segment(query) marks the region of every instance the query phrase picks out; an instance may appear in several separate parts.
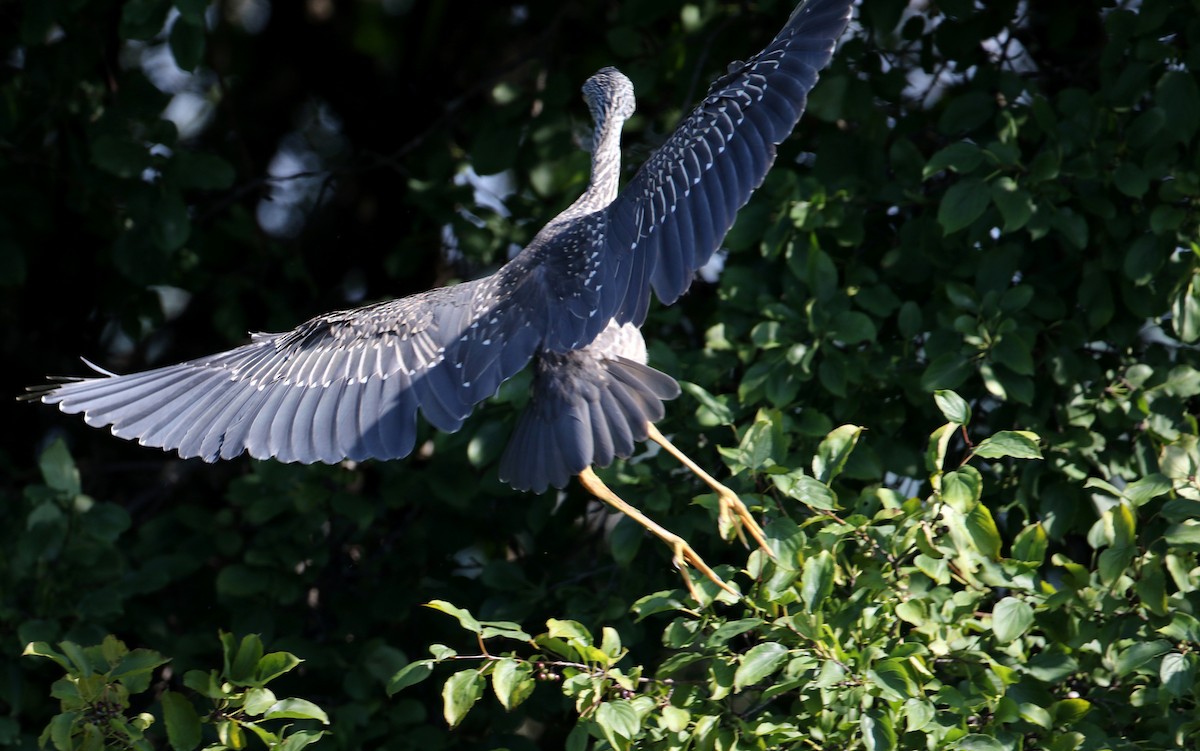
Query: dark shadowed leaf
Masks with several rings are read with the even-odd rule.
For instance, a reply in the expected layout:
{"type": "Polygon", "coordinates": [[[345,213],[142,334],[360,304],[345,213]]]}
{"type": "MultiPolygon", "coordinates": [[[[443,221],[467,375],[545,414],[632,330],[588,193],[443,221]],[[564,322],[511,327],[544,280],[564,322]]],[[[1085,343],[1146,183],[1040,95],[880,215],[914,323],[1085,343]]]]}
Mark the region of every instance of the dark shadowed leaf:
{"type": "Polygon", "coordinates": [[[950,235],[969,226],[982,216],[990,201],[990,192],[985,183],[979,178],[967,178],[956,183],[947,190],[939,206],[937,218],[945,234],[950,235]]]}

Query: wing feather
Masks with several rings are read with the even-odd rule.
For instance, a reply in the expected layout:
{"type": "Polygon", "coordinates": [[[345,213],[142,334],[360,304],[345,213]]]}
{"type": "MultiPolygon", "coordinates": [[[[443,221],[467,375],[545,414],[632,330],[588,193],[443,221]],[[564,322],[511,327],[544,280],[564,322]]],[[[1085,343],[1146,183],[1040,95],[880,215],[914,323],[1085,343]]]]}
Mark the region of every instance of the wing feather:
{"type": "Polygon", "coordinates": [[[650,289],[668,305],[689,287],[695,270],[709,259],[729,229],[737,212],[759,185],[774,160],[775,146],[787,137],[804,111],[808,93],[817,81],[818,73],[828,62],[850,16],[851,0],[807,0],[794,11],[785,27],[765,49],[715,82],[706,97],[641,169],[607,209],[606,249],[631,274],[623,295],[605,311],[621,322],[641,323],[650,289]],[[686,233],[665,231],[655,225],[658,221],[682,223],[684,215],[695,221],[691,254],[685,255],[671,245],[683,242],[686,233]],[[668,197],[689,207],[687,213],[659,203],[668,197]],[[629,256],[645,255],[649,258],[641,266],[623,262],[629,256]],[[676,261],[690,257],[690,265],[677,265],[676,261]]]}

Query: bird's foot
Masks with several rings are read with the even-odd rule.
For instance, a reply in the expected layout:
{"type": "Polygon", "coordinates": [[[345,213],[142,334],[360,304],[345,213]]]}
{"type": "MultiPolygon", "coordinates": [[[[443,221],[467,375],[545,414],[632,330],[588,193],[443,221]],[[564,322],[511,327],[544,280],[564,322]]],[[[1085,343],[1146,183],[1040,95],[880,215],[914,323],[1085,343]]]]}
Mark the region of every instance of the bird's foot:
{"type": "Polygon", "coordinates": [[[718,524],[723,536],[728,540],[727,530],[731,530],[744,545],[748,545],[745,535],[745,530],[753,537],[760,548],[771,558],[776,558],[774,551],[767,542],[763,531],[739,496],[726,486],[717,483],[714,487],[718,494],[719,508],[718,524]]]}
{"type": "Polygon", "coordinates": [[[722,589],[736,597],[740,598],[741,594],[721,578],[699,555],[684,539],[673,533],[659,536],[671,547],[673,554],[673,561],[680,572],[687,588],[692,597],[698,601],[703,601],[688,572],[688,566],[693,567],[722,589]]]}

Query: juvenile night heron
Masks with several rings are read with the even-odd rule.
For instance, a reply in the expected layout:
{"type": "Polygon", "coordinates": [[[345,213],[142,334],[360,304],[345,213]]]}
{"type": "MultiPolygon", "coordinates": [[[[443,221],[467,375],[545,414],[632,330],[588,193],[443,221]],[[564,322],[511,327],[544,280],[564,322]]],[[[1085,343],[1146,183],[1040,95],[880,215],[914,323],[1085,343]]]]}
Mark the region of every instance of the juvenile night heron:
{"type": "Polygon", "coordinates": [[[519,420],[500,466],[501,477],[516,488],[538,492],[565,485],[574,474],[591,493],[636,519],[671,546],[677,565],[691,564],[728,589],[684,540],[654,523],[609,490],[590,469],[633,454],[635,443],[652,438],[694,470],[720,494],[722,519],[743,526],[770,553],[761,531],[739,498],[674,449],[652,424],[663,416],[662,401],[679,395],[675,380],[647,366],[641,332],[652,290],[667,305],[687,291],[696,270],[708,261],[774,160],[776,145],[789,135],[804,110],[806,98],[848,22],[851,0],[806,0],[767,48],[745,62],[736,62],[623,190],[619,190],[620,131],[635,107],[631,82],[614,68],[604,68],[586,82],[582,91],[595,124],[590,185],[577,201],[543,228],[525,249],[490,276],[396,300],[318,316],[285,333],[254,333],[250,343],[229,351],[145,372],[71,380],[37,390],[35,396],[67,413],[83,413],[89,426],[111,426],[112,435],[213,462],[247,453],[256,458],[305,463],[406,457],[415,447],[417,410],[438,430],[457,431],[476,404],[494,394],[501,383],[534,361],[531,401],[519,420]]]}

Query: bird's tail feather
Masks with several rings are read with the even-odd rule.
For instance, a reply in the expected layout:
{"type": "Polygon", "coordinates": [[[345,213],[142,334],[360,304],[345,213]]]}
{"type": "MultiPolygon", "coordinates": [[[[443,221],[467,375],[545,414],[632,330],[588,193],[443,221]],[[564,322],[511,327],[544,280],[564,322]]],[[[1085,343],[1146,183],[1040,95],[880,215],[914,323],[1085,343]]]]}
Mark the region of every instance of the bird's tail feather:
{"type": "Polygon", "coordinates": [[[663,401],[675,398],[681,392],[674,379],[652,368],[624,357],[592,358],[576,353],[558,356],[557,367],[537,368],[531,400],[520,416],[500,464],[500,479],[520,490],[544,491],[550,486],[560,488],[589,466],[608,466],[616,457],[627,458],[634,453],[636,443],[647,439],[649,425],[663,417],[663,401]]]}

